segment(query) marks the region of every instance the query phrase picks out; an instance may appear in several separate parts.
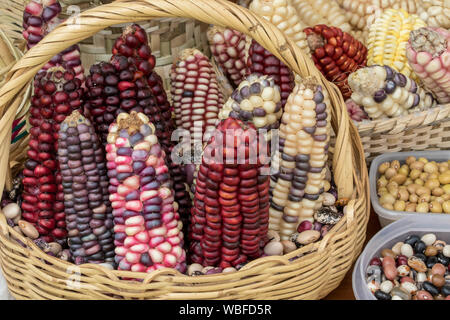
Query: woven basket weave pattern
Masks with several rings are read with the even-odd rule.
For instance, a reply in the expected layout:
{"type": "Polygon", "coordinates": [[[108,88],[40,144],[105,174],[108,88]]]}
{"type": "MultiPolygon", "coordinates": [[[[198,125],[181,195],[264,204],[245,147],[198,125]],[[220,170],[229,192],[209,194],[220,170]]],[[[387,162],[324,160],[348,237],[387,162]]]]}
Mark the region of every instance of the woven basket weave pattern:
{"type": "Polygon", "coordinates": [[[367,171],[361,143],[356,129],[349,119],[342,96],[334,85],[328,83],[294,43],[287,39],[276,27],[243,8],[224,0],[143,0],[139,1],[118,1],[88,10],[77,16],[78,26],[71,25],[66,22],[54,30],[20,60],[8,75],[8,81],[0,90],[0,193],[11,176],[8,166],[17,159],[9,156],[10,127],[18,108],[26,86],[41,67],[56,53],[95,34],[109,26],[158,18],[183,17],[238,30],[249,35],[278,57],[300,76],[314,76],[328,92],[332,103],[332,126],[336,135],[332,163],[334,177],[340,197],[350,198],[346,215],[320,242],[314,243],[282,256],[264,257],[251,262],[235,273],[192,277],[185,276],[172,269],[162,269],[148,274],[125,271],[111,270],[92,264],[76,266],[45,254],[30,240],[23,237],[7,225],[4,216],[0,214],[0,263],[10,290],[16,298],[31,299],[251,299],[320,299],[337,287],[361,250],[364,241],[369,212],[369,193],[367,171]],[[121,277],[139,279],[143,282],[122,280],[121,277]],[[15,238],[26,244],[27,248],[20,247],[15,238]],[[301,257],[291,261],[297,255],[301,257]]]}

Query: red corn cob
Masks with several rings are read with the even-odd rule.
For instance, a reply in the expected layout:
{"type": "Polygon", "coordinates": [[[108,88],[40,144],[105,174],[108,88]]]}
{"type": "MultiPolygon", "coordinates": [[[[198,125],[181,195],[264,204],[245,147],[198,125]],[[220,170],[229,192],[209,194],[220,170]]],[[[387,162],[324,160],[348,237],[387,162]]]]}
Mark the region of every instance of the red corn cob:
{"type": "Polygon", "coordinates": [[[272,77],[280,88],[281,102],[283,109],[288,97],[295,85],[293,74],[287,66],[272,54],[255,41],[253,39],[250,48],[247,62],[247,74],[255,74],[259,76],[263,75],[267,75],[272,77]]]}
{"type": "Polygon", "coordinates": [[[60,165],[64,195],[64,203],[71,256],[76,264],[89,263],[107,263],[114,265],[113,223],[112,210],[109,200],[107,170],[103,148],[90,121],[77,111],[73,111],[71,115],[66,118],[62,124],[58,136],[58,160],[60,165]]]}
{"type": "Polygon", "coordinates": [[[50,242],[56,239],[64,239],[66,235],[63,197],[59,167],[57,160],[57,140],[61,122],[74,110],[80,107],[82,93],[81,82],[72,71],[66,71],[59,66],[37,74],[34,84],[34,94],[31,100],[30,116],[29,121],[31,126],[30,133],[29,149],[27,153],[28,159],[25,164],[23,184],[24,188],[22,208],[24,219],[34,224],[45,241],[50,242]]]}
{"type": "Polygon", "coordinates": [[[238,31],[215,26],[211,26],[207,33],[211,51],[216,61],[224,71],[226,76],[228,77],[235,86],[238,86],[246,74],[246,36],[238,31]]]}
{"type": "Polygon", "coordinates": [[[117,122],[111,125],[106,148],[110,183],[109,189],[111,202],[113,209],[116,252],[115,260],[120,270],[127,270],[143,272],[148,272],[165,267],[173,267],[184,273],[186,266],[185,262],[186,254],[182,248],[183,242],[182,224],[179,220],[177,209],[178,205],[174,202],[174,193],[170,186],[170,176],[164,159],[165,154],[158,142],[155,132],[155,127],[143,113],[130,112],[132,114],[121,113],[117,118],[117,122]]]}
{"type": "Polygon", "coordinates": [[[349,34],[336,27],[328,26],[321,24],[304,30],[307,36],[308,43],[312,53],[312,58],[316,66],[325,76],[328,80],[336,84],[340,90],[344,98],[347,99],[351,96],[351,91],[347,81],[349,74],[366,65],[367,57],[367,49],[362,43],[355,39],[349,34]]]}
{"type": "Polygon", "coordinates": [[[199,168],[191,217],[190,240],[191,258],[192,262],[201,264],[205,266],[219,266],[223,268],[234,266],[244,263],[249,259],[261,256],[265,238],[267,233],[269,214],[269,183],[268,176],[259,175],[261,169],[267,169],[267,165],[263,164],[264,155],[267,155],[267,143],[263,137],[257,135],[255,127],[236,119],[229,118],[220,122],[216,132],[205,148],[202,163],[199,168]]]}
{"type": "MultiPolygon", "coordinates": [[[[27,43],[27,48],[29,49],[33,47],[58,25],[63,21],[57,17],[61,11],[61,6],[57,0],[32,0],[26,5],[23,17],[23,35],[27,43]]],[[[80,56],[80,50],[77,45],[73,45],[55,56],[42,68],[45,70],[57,66],[61,66],[67,70],[72,69],[78,78],[83,82],[84,80],[84,70],[81,63],[80,56]]]]}

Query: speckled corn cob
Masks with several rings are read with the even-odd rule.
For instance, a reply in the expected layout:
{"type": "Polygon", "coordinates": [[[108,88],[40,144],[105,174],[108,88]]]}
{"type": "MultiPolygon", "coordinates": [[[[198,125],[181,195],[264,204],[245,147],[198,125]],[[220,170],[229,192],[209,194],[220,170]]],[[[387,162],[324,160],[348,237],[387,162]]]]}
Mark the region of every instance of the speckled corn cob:
{"type": "Polygon", "coordinates": [[[130,112],[132,114],[122,113],[117,117],[117,123],[113,123],[110,127],[106,149],[110,182],[110,200],[113,208],[115,241],[115,261],[118,265],[118,269],[142,272],[147,272],[166,267],[177,268],[180,272],[185,272],[185,252],[182,248],[183,242],[182,224],[179,220],[178,206],[174,201],[174,193],[170,186],[170,176],[164,159],[165,155],[158,142],[155,132],[155,127],[143,113],[130,112]]]}
{"type": "Polygon", "coordinates": [[[302,221],[306,220],[314,222],[314,212],[322,207],[322,195],[324,191],[328,154],[328,146],[330,135],[330,109],[325,102],[321,87],[312,79],[305,79],[295,87],[287,102],[280,127],[280,145],[279,152],[274,156],[280,171],[275,175],[271,175],[271,199],[269,229],[279,232],[282,240],[288,240],[302,221]]]}
{"type": "Polygon", "coordinates": [[[450,3],[446,0],[418,0],[419,5],[417,14],[418,14],[420,18],[426,22],[428,26],[433,27],[440,27],[446,29],[450,29],[450,3]]]}
{"type": "Polygon", "coordinates": [[[430,28],[422,28],[412,31],[410,37],[407,47],[407,55],[408,61],[415,74],[419,77],[425,88],[433,93],[440,104],[450,103],[450,32],[441,28],[430,28]]]}
{"type": "Polygon", "coordinates": [[[292,39],[304,52],[304,53],[309,55],[309,49],[307,43],[305,34],[302,31],[306,26],[299,18],[295,9],[287,0],[253,0],[249,7],[250,10],[271,22],[286,35],[292,39]]]}
{"type": "Polygon", "coordinates": [[[227,77],[228,77],[235,86],[238,86],[246,74],[246,36],[238,31],[226,28],[215,26],[211,26],[208,30],[207,35],[211,51],[216,61],[222,69],[227,77]]]}
{"type": "Polygon", "coordinates": [[[229,117],[240,120],[252,122],[258,130],[261,128],[269,131],[272,129],[278,129],[279,123],[282,113],[279,88],[271,77],[264,76],[251,75],[244,79],[224,105],[219,114],[219,121],[229,117]]]}
{"type": "Polygon", "coordinates": [[[409,15],[406,11],[402,10],[387,9],[383,13],[371,26],[367,43],[368,53],[367,58],[367,65],[385,65],[389,66],[395,70],[402,73],[406,76],[417,80],[417,76],[413,73],[411,68],[408,63],[406,56],[406,47],[411,31],[425,26],[425,23],[415,15],[409,15]]]}
{"type": "Polygon", "coordinates": [[[347,20],[345,12],[335,1],[325,0],[290,0],[292,4],[296,10],[300,18],[306,26],[314,26],[318,24],[324,24],[337,27],[346,32],[350,32],[351,27],[347,20]]]}
{"type": "Polygon", "coordinates": [[[268,229],[269,187],[269,180],[267,175],[260,175],[261,169],[268,166],[266,160],[262,160],[267,152],[268,147],[264,138],[257,134],[255,127],[250,123],[245,123],[239,120],[228,118],[219,124],[216,133],[210,140],[205,148],[198,174],[197,183],[192,212],[190,233],[191,245],[191,261],[206,266],[219,266],[224,268],[241,264],[252,258],[257,258],[261,256],[268,229]]]}
{"type": "Polygon", "coordinates": [[[191,135],[191,145],[194,140],[203,142],[208,139],[209,132],[213,131],[218,117],[218,113],[222,107],[224,102],[222,93],[218,89],[218,85],[214,69],[208,58],[197,49],[185,49],[181,53],[177,62],[172,66],[171,79],[171,90],[176,122],[177,127],[189,130],[191,135]]]}
{"type": "MultiPolygon", "coordinates": [[[[61,6],[58,0],[31,0],[26,6],[23,15],[23,35],[27,43],[27,48],[29,49],[36,45],[38,42],[58,25],[63,21],[57,17],[61,11],[61,6]]],[[[43,67],[43,71],[52,67],[61,66],[67,70],[72,69],[78,78],[83,82],[84,80],[84,70],[81,63],[80,56],[80,50],[77,45],[73,45],[55,56],[43,67]]]]}
{"type": "Polygon", "coordinates": [[[387,66],[373,66],[360,69],[350,75],[348,81],[353,93],[351,98],[356,103],[364,107],[370,118],[375,119],[388,116],[395,117],[408,114],[408,112],[421,111],[435,106],[436,102],[431,93],[427,92],[417,85],[415,81],[409,78],[387,66]]]}
{"type": "Polygon", "coordinates": [[[362,43],[355,39],[349,34],[336,27],[331,27],[324,25],[317,25],[311,28],[306,28],[305,31],[312,54],[312,58],[316,66],[326,77],[330,81],[337,85],[345,99],[349,98],[351,94],[351,90],[348,86],[347,81],[348,74],[366,65],[367,55],[367,49],[362,43]]]}
{"type": "Polygon", "coordinates": [[[112,208],[109,199],[107,171],[103,147],[90,121],[77,111],[73,111],[71,115],[67,117],[61,125],[58,141],[58,159],[60,164],[68,235],[68,244],[75,264],[90,263],[102,263],[107,262],[114,266],[114,244],[112,208]]]}

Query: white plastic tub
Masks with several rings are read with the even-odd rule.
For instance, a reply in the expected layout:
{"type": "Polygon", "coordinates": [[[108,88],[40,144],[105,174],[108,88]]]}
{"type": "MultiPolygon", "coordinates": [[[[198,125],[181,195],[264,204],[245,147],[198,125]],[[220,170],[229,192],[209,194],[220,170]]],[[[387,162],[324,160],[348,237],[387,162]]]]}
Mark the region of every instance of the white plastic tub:
{"type": "Polygon", "coordinates": [[[433,216],[432,219],[424,215],[419,216],[413,215],[400,220],[396,221],[379,231],[368,243],[358,259],[355,265],[352,276],[352,284],[354,295],[357,300],[376,300],[375,296],[371,293],[366,284],[366,270],[369,265],[370,260],[375,256],[379,256],[382,249],[387,248],[391,248],[396,242],[403,241],[410,235],[415,234],[419,236],[429,233],[434,233],[439,240],[443,240],[450,244],[450,223],[447,217],[443,216],[433,216]]]}
{"type": "Polygon", "coordinates": [[[389,162],[395,160],[399,160],[401,164],[404,164],[407,157],[412,156],[417,158],[424,157],[430,161],[444,162],[450,159],[450,150],[443,151],[420,151],[387,153],[376,157],[371,163],[369,175],[370,183],[370,195],[372,206],[377,214],[381,225],[383,227],[397,220],[410,216],[415,216],[419,217],[428,216],[430,219],[435,216],[447,216],[447,223],[450,223],[450,214],[434,213],[414,213],[410,212],[389,210],[382,207],[379,202],[379,198],[377,194],[377,189],[376,184],[379,177],[378,169],[379,165],[385,162],[389,162]]]}

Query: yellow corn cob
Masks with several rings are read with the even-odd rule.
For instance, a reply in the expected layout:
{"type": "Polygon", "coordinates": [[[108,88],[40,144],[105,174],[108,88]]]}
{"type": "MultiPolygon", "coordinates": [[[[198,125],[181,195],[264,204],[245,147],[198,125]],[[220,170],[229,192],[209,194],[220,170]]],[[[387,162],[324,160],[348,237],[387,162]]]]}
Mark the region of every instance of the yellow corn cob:
{"type": "Polygon", "coordinates": [[[280,148],[275,154],[272,166],[279,169],[278,174],[271,176],[271,206],[269,210],[269,229],[279,232],[282,240],[287,240],[295,232],[298,225],[305,220],[314,222],[314,213],[322,207],[323,199],[322,194],[325,189],[327,169],[328,145],[331,130],[330,123],[330,113],[329,106],[325,104],[325,98],[321,88],[313,79],[306,79],[296,85],[286,104],[280,127],[280,148]]]}
{"type": "Polygon", "coordinates": [[[425,23],[416,15],[409,15],[406,11],[402,10],[387,9],[383,13],[372,25],[369,30],[369,36],[367,41],[368,55],[367,65],[386,65],[391,67],[395,70],[402,73],[407,76],[417,80],[417,76],[413,72],[407,60],[406,53],[406,47],[411,31],[425,26],[425,23]]]}
{"type": "Polygon", "coordinates": [[[290,0],[291,3],[296,10],[300,18],[306,25],[311,27],[320,24],[325,24],[329,26],[335,26],[346,32],[351,31],[351,27],[349,23],[344,10],[340,8],[337,2],[328,0],[290,0]]]}
{"type": "Polygon", "coordinates": [[[428,26],[435,27],[439,27],[443,28],[448,29],[450,28],[450,0],[418,0],[418,14],[420,18],[426,22],[428,26]]]}
{"type": "Polygon", "coordinates": [[[299,18],[294,7],[288,3],[288,0],[253,0],[249,7],[251,11],[263,17],[267,20],[271,22],[288,36],[308,55],[310,51],[307,43],[306,36],[303,32],[303,30],[306,26],[299,18]]]}

